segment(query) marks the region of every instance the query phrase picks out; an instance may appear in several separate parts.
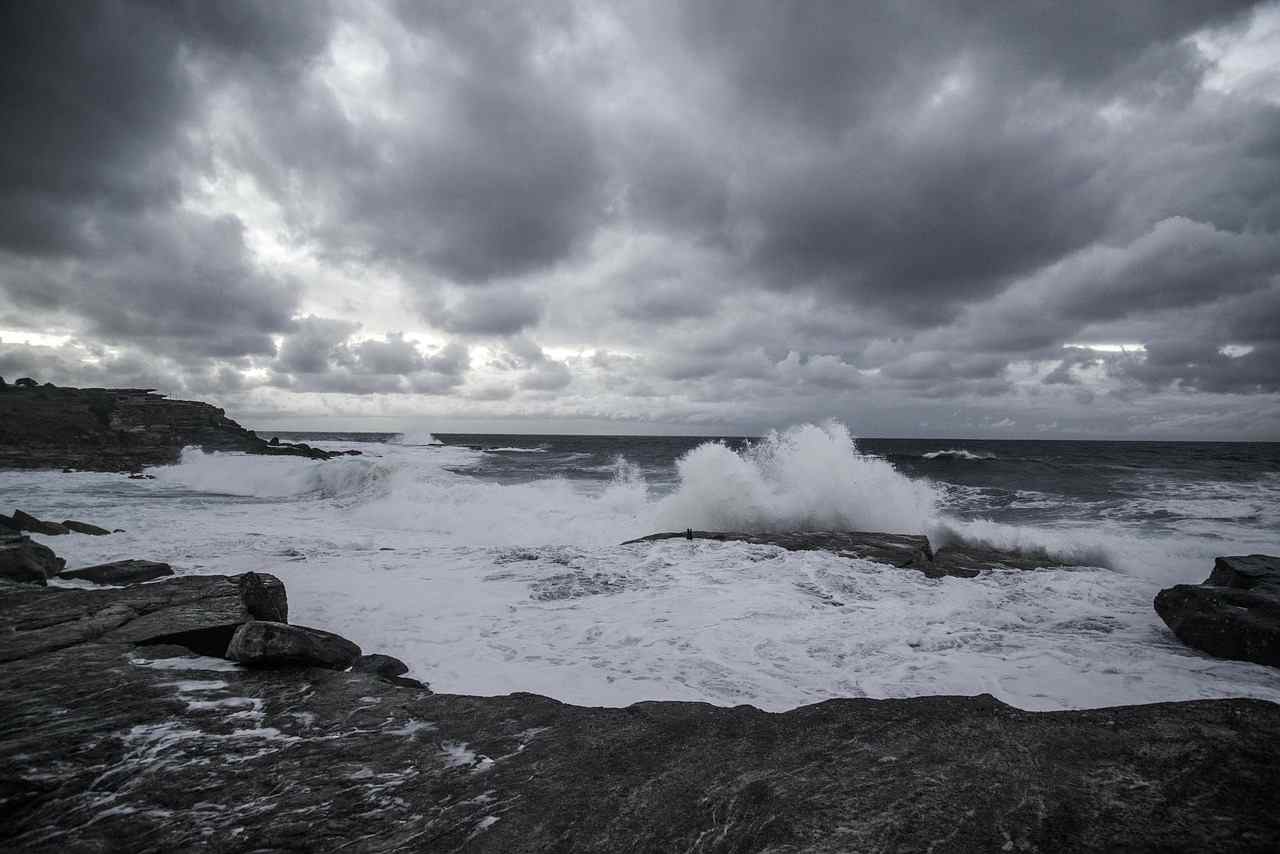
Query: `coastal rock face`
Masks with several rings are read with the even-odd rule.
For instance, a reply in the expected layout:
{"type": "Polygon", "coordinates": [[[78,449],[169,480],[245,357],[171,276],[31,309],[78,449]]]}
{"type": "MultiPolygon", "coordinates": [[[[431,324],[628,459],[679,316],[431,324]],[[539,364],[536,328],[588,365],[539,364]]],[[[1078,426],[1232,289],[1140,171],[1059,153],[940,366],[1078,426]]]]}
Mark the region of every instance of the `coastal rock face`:
{"type": "Polygon", "coordinates": [[[103,590],[38,590],[0,594],[0,661],[10,661],[87,642],[122,643],[174,642],[206,654],[223,654],[237,626],[254,619],[287,621],[287,598],[283,584],[272,575],[248,573],[238,576],[189,576],[143,585],[103,590]]]}
{"type": "Polygon", "coordinates": [[[128,559],[62,572],[59,577],[89,581],[93,583],[118,585],[139,583],[174,575],[170,564],[160,562],[135,559],[128,559]]]}
{"type": "Polygon", "coordinates": [[[317,459],[329,459],[329,452],[300,445],[281,444],[273,447],[226,416],[223,410],[202,402],[171,400],[145,389],[82,389],[45,386],[6,386],[0,390],[0,468],[58,468],[104,471],[134,471],[144,466],[176,463],[183,446],[197,446],[206,450],[299,455],[317,459]]]}
{"type": "Polygon", "coordinates": [[[338,635],[317,629],[270,621],[252,621],[239,626],[225,650],[225,657],[249,666],[262,667],[320,667],[344,671],[361,657],[361,647],[338,635]]]}
{"type": "Polygon", "coordinates": [[[1045,555],[1029,555],[977,545],[950,544],[934,552],[927,536],[873,532],[828,531],[762,532],[718,532],[691,530],[683,532],[663,532],[628,541],[622,545],[676,539],[705,539],[771,545],[794,551],[825,550],[844,557],[868,560],[919,571],[930,577],[974,577],[986,569],[1034,569],[1067,565],[1045,555]]]}
{"type": "Polygon", "coordinates": [[[1211,575],[1201,585],[1179,585],[1159,591],[1153,604],[1157,613],[1183,643],[1218,657],[1246,661],[1280,667],[1280,557],[1264,555],[1218,557],[1211,575]]]}

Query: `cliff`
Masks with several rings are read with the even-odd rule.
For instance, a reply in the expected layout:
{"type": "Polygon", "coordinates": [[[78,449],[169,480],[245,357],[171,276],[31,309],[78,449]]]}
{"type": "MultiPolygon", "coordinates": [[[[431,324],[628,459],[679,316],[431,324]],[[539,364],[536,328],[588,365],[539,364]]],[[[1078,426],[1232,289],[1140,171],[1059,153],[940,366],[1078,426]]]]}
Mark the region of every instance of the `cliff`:
{"type": "Polygon", "coordinates": [[[303,445],[270,444],[228,417],[222,409],[200,402],[169,399],[148,389],[67,388],[27,383],[0,386],[0,468],[63,468],[103,471],[135,471],[145,466],[175,463],[184,447],[195,446],[206,450],[272,454],[292,454],[325,460],[332,454],[303,445]]]}

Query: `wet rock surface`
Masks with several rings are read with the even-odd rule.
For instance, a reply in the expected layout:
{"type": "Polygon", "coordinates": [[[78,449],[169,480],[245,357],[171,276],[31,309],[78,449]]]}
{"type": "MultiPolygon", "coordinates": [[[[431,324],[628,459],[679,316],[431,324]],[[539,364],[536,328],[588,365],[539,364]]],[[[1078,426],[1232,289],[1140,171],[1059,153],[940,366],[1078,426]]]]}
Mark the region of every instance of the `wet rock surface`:
{"type": "Polygon", "coordinates": [[[1201,585],[1179,585],[1159,591],[1154,602],[1156,612],[1182,642],[1216,657],[1246,661],[1280,667],[1280,557],[1264,555],[1218,557],[1211,575],[1201,585]]]}
{"type": "Polygon", "coordinates": [[[526,694],[487,698],[437,695],[362,672],[249,670],[167,648],[97,643],[39,654],[0,666],[0,812],[0,842],[10,850],[300,850],[537,852],[546,851],[958,851],[1003,850],[1268,851],[1280,840],[1276,790],[1280,780],[1280,710],[1261,701],[1210,701],[1059,713],[1024,713],[984,696],[831,701],[781,714],[689,703],[644,703],[621,709],[585,709],[526,694]]]}
{"type": "Polygon", "coordinates": [[[172,568],[168,563],[136,559],[128,559],[61,572],[59,578],[84,580],[99,584],[109,584],[116,585],[140,583],[174,575],[172,568]]]}
{"type": "Polygon", "coordinates": [[[213,451],[235,451],[303,456],[315,459],[328,459],[332,453],[307,446],[284,443],[274,446],[225,416],[225,411],[202,402],[171,400],[148,389],[87,389],[16,385],[0,388],[0,468],[112,471],[136,471],[145,466],[176,463],[183,447],[194,446],[213,451]]]}
{"type": "Polygon", "coordinates": [[[794,551],[825,550],[844,557],[868,560],[919,571],[930,577],[975,577],[984,569],[1014,569],[1025,570],[1066,566],[1061,562],[1046,555],[1011,552],[980,545],[950,544],[935,551],[926,536],[875,532],[830,531],[768,532],[718,532],[693,530],[682,532],[663,532],[628,541],[623,545],[674,539],[703,539],[771,545],[794,551]]]}
{"type": "Polygon", "coordinates": [[[1280,706],[1253,700],[1217,700],[1069,712],[1025,713],[986,696],[834,700],[781,713],[659,701],[622,708],[581,708],[526,693],[493,698],[433,694],[419,682],[384,673],[390,656],[364,656],[350,672],[321,668],[251,668],[191,652],[198,632],[238,619],[241,631],[287,619],[284,588],[272,576],[190,577],[103,591],[37,589],[0,599],[0,816],[0,849],[29,852],[210,850],[224,852],[291,850],[535,852],[558,851],[834,852],[839,851],[1272,851],[1280,841],[1280,706]],[[30,643],[31,636],[52,631],[64,640],[72,642],[30,643]]]}

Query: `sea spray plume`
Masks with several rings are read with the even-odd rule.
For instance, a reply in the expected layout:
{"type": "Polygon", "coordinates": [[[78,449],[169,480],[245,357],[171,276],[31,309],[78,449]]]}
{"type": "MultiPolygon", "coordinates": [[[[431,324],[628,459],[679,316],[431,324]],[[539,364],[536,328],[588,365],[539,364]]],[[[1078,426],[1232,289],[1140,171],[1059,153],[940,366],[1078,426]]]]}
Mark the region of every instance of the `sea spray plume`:
{"type": "Polygon", "coordinates": [[[762,441],[737,453],[718,441],[700,445],[678,461],[679,487],[660,503],[658,514],[660,528],[681,530],[691,527],[709,530],[853,530],[897,532],[920,532],[936,514],[938,494],[932,483],[908,479],[884,460],[860,454],[845,425],[832,421],[821,425],[807,424],[768,434],[762,441]]]}

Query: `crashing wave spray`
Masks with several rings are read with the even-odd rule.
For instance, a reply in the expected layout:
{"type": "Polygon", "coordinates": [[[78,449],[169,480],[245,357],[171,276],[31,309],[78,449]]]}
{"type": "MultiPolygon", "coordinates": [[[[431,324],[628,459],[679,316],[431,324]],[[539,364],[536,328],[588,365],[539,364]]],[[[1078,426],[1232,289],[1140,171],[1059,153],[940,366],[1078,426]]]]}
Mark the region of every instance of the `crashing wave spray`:
{"type": "Polygon", "coordinates": [[[406,431],[398,434],[389,440],[389,444],[414,447],[421,446],[431,446],[442,445],[443,443],[436,439],[429,431],[406,431]]]}
{"type": "Polygon", "coordinates": [[[845,426],[833,421],[819,425],[807,424],[768,434],[761,442],[737,453],[721,443],[702,444],[677,461],[680,483],[675,493],[663,499],[658,510],[659,525],[669,529],[693,528],[729,531],[821,530],[832,529],[898,532],[920,532],[936,517],[939,494],[930,482],[909,480],[886,461],[861,454],[845,426]]]}

